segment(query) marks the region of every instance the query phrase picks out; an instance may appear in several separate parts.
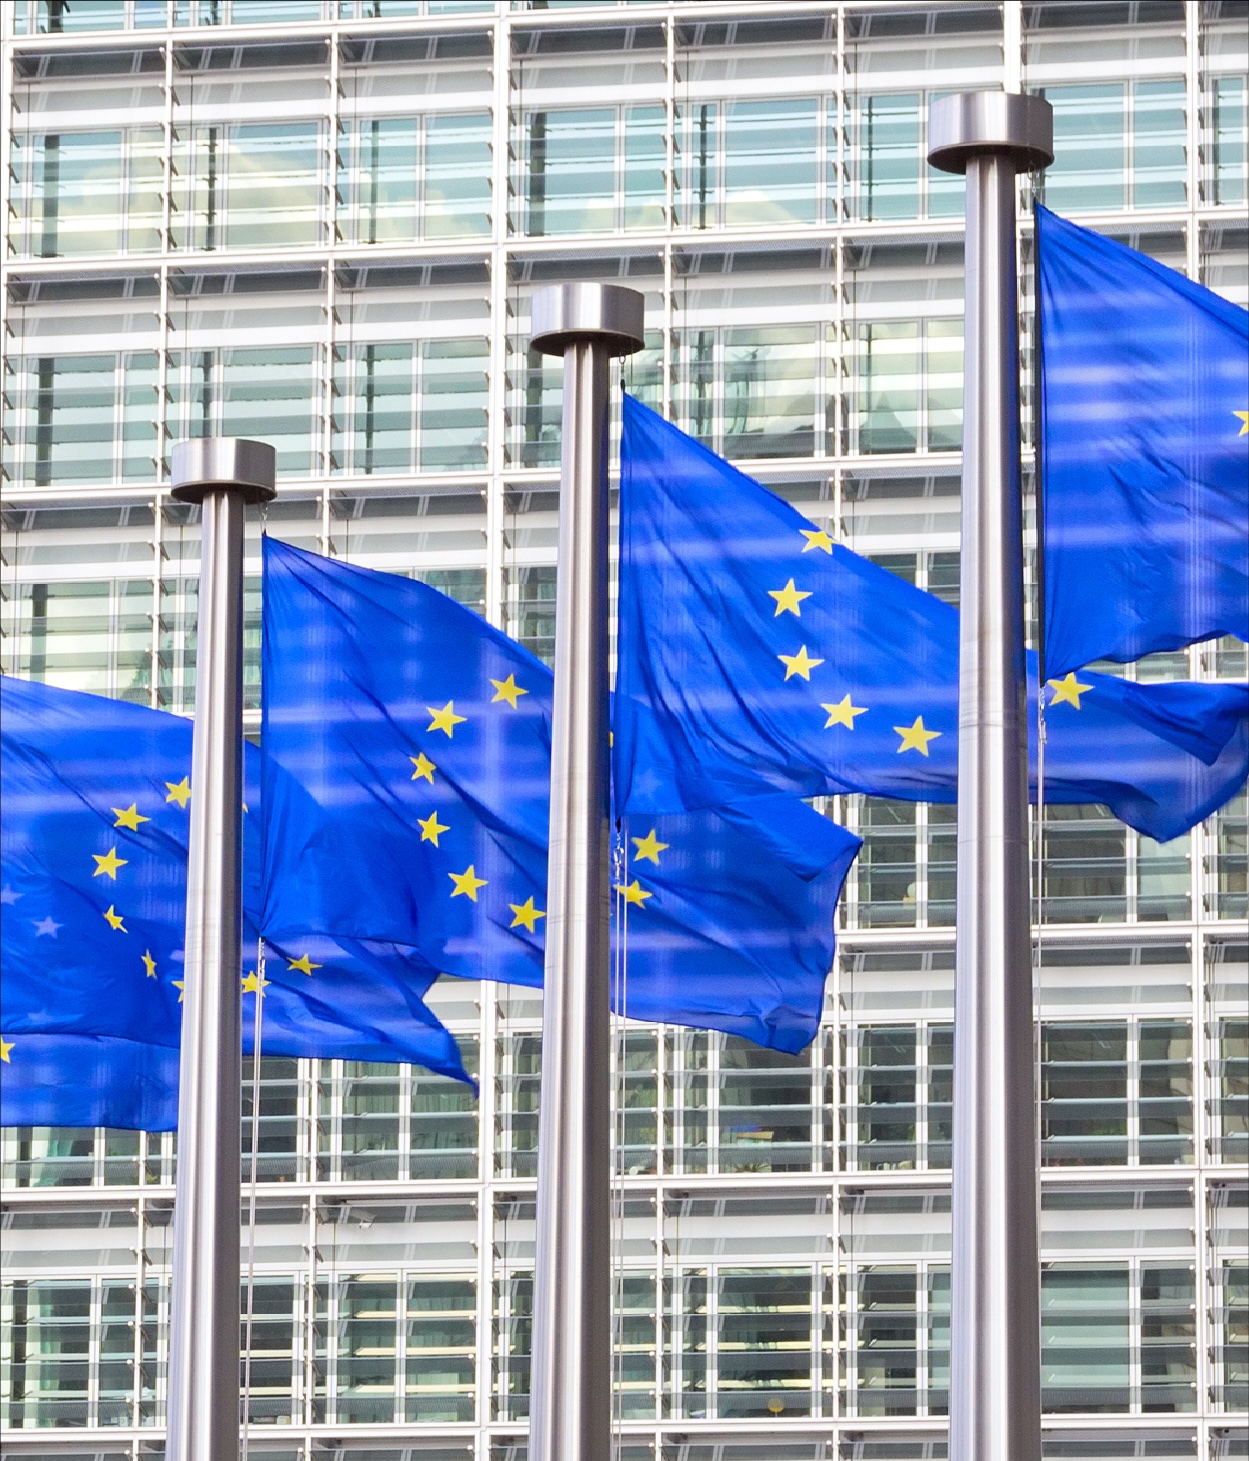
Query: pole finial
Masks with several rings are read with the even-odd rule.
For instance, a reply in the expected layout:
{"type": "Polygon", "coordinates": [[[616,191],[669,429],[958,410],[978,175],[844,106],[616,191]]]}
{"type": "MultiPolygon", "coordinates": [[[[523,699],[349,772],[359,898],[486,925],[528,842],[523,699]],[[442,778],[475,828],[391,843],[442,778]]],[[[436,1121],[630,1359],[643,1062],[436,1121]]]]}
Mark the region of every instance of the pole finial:
{"type": "Polygon", "coordinates": [[[275,497],[276,451],[269,443],[230,437],[206,437],[183,440],[174,445],[172,457],[172,496],[179,501],[200,503],[208,491],[218,487],[239,489],[248,505],[266,502],[275,497]]]}
{"type": "Polygon", "coordinates": [[[1029,94],[1001,92],[962,92],[943,97],[930,104],[928,163],[944,171],[964,174],[971,158],[989,153],[1010,158],[1017,171],[1042,170],[1053,161],[1053,115],[1051,105],[1042,97],[1029,94]]]}
{"type": "Polygon", "coordinates": [[[544,287],[533,294],[531,309],[531,348],[547,355],[562,355],[568,345],[578,341],[601,343],[611,355],[624,356],[637,353],[644,345],[644,297],[640,292],[618,285],[584,282],[577,282],[544,287]]]}

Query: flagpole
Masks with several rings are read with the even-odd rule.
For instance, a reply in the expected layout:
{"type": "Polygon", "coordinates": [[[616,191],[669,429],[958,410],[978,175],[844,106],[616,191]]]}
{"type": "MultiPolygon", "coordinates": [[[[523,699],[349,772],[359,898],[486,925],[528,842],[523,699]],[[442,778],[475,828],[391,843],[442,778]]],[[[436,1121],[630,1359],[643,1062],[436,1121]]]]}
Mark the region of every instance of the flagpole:
{"type": "Polygon", "coordinates": [[[612,1295],[611,1282],[608,702],[608,393],[611,358],[635,353],[643,344],[644,296],[621,286],[580,283],[547,287],[533,294],[531,349],[564,359],[561,484],[556,611],[556,641],[537,1198],[529,1457],[531,1461],[605,1461],[611,1450],[612,1295]]]}
{"type": "Polygon", "coordinates": [[[1017,173],[1047,166],[1052,159],[1052,109],[1042,97],[1004,93],[961,93],[934,101],[929,116],[929,163],[945,171],[966,174],[966,294],[961,545],[957,917],[954,1072],[950,1396],[950,1461],[1040,1461],[1040,1363],[1035,1074],[1029,909],[1027,751],[1015,197],[1017,173]]]}
{"type": "Polygon", "coordinates": [[[267,444],[226,437],[179,442],[173,450],[173,498],[202,506],[196,689],[191,778],[190,826],[173,1254],[166,1456],[172,1461],[238,1461],[240,1427],[239,1400],[241,1133],[241,974],[242,612],[245,508],[274,497],[275,451],[267,444]]]}

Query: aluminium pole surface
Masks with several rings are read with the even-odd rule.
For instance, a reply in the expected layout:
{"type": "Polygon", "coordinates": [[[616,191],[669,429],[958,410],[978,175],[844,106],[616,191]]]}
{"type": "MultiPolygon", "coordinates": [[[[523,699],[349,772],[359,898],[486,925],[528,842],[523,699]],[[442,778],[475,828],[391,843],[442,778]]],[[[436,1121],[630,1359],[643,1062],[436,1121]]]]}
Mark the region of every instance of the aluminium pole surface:
{"type": "Polygon", "coordinates": [[[643,346],[643,296],[619,285],[575,284],[543,288],[533,296],[531,348],[564,359],[562,450],[556,610],[556,643],[537,1197],[529,1461],[606,1461],[610,1455],[612,1406],[612,1299],[611,1286],[608,680],[608,392],[612,357],[631,354],[643,346]]]}
{"type": "Polygon", "coordinates": [[[173,452],[173,498],[203,505],[190,818],[170,1336],[167,1455],[170,1461],[235,1461],[239,1453],[241,984],[242,652],[243,549],[246,505],[274,497],[275,452],[271,446],[246,440],[211,438],[178,443],[173,452]]]}
{"type": "Polygon", "coordinates": [[[961,515],[957,908],[954,1074],[949,1456],[952,1461],[1040,1461],[1040,1362],[1035,1071],[1029,903],[1027,746],[1015,194],[1017,172],[1044,167],[1052,160],[1052,112],[1041,97],[1005,93],[963,93],[940,99],[930,108],[929,162],[944,170],[966,174],[966,272],[963,463],[961,515]]]}

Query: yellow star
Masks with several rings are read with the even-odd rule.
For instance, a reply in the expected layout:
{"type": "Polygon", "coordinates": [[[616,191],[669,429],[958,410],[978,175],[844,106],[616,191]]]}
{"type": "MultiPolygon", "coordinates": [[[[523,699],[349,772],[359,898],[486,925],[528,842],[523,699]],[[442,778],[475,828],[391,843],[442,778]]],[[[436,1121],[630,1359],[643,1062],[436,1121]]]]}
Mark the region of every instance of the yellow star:
{"type": "Polygon", "coordinates": [[[824,728],[828,728],[839,725],[853,730],[855,717],[867,712],[865,707],[853,707],[850,694],[846,694],[838,703],[822,703],[821,708],[829,713],[824,728]]]}
{"type": "Polygon", "coordinates": [[[115,846],[109,849],[107,855],[91,855],[98,865],[93,876],[107,875],[115,881],[118,868],[128,865],[127,860],[118,859],[115,846]]]}
{"type": "Polygon", "coordinates": [[[123,916],[116,914],[114,905],[110,905],[108,909],[104,911],[103,916],[113,930],[117,931],[128,932],[124,927],[123,916]]]}
{"type": "Polygon", "coordinates": [[[656,829],[652,828],[644,838],[631,838],[635,848],[635,860],[649,860],[659,866],[659,855],[663,850],[667,850],[670,845],[659,841],[656,834],[656,829]]]}
{"type": "Polygon", "coordinates": [[[452,897],[463,895],[467,896],[476,903],[478,890],[487,885],[487,880],[476,877],[474,864],[470,864],[463,874],[448,874],[454,885],[452,897]]]}
{"type": "Polygon", "coordinates": [[[940,737],[942,733],[925,729],[922,716],[918,716],[910,727],[900,726],[893,727],[894,731],[902,738],[898,751],[898,755],[909,749],[917,750],[925,757],[929,756],[928,744],[931,740],[940,737]]]}
{"type": "Polygon", "coordinates": [[[808,541],[801,552],[805,553],[814,549],[821,549],[831,555],[834,542],[826,531],[813,529],[809,530],[799,530],[808,541]]]}
{"type": "Polygon", "coordinates": [[[139,824],[151,819],[137,813],[137,803],[132,803],[130,807],[126,809],[110,808],[116,818],[114,827],[137,831],[139,824]]]}
{"type": "Polygon", "coordinates": [[[518,708],[518,698],[530,692],[515,683],[514,674],[510,674],[505,681],[491,679],[490,683],[495,687],[496,692],[491,703],[507,702],[512,708],[518,708]]]}
{"type": "Polygon", "coordinates": [[[537,920],[546,917],[545,911],[537,909],[531,895],[523,905],[508,905],[514,915],[510,928],[523,927],[531,933],[536,932],[536,926],[537,920]]]}
{"type": "Polygon", "coordinates": [[[653,896],[650,892],[643,890],[639,882],[635,879],[630,885],[615,885],[615,891],[623,895],[627,905],[642,907],[645,901],[653,896]]]}
{"type": "Polygon", "coordinates": [[[180,808],[185,809],[191,796],[189,777],[184,776],[178,784],[166,782],[167,792],[166,803],[175,802],[180,808]]]}
{"type": "Polygon", "coordinates": [[[790,578],[783,590],[767,591],[776,602],[774,618],[787,611],[800,618],[800,602],[813,595],[808,591],[797,591],[794,579],[790,578]]]}
{"type": "Polygon", "coordinates": [[[1233,413],[1242,423],[1241,429],[1237,437],[1249,435],[1249,410],[1244,411],[1236,410],[1233,413]]]}
{"type": "Polygon", "coordinates": [[[823,663],[823,659],[813,659],[808,656],[806,647],[804,644],[796,655],[780,655],[776,656],[786,665],[785,681],[796,675],[809,682],[811,669],[823,663]]]}
{"type": "Polygon", "coordinates": [[[432,718],[427,730],[431,732],[435,730],[442,730],[450,739],[453,735],[454,727],[466,721],[466,717],[457,715],[454,711],[454,701],[448,701],[446,705],[439,710],[432,707],[426,707],[432,718]]]}
{"type": "Polygon", "coordinates": [[[1077,710],[1081,708],[1080,697],[1083,693],[1091,689],[1091,685],[1079,683],[1076,673],[1070,672],[1061,680],[1050,679],[1046,683],[1055,689],[1049,704],[1053,705],[1064,703],[1074,706],[1077,710]]]}
{"type": "Polygon", "coordinates": [[[436,768],[435,763],[431,762],[422,751],[417,756],[408,758],[415,768],[411,778],[413,780],[424,778],[433,785],[433,773],[436,768]]]}
{"type": "Polygon", "coordinates": [[[310,976],[314,970],[319,969],[322,965],[311,961],[308,955],[304,953],[297,960],[288,960],[288,966],[290,970],[296,970],[310,976]]]}
{"type": "MultiPolygon", "coordinates": [[[[146,950],[142,956],[142,961],[144,965],[147,978],[156,978],[157,961],[152,957],[149,950],[146,950]]],[[[182,984],[178,982],[177,987],[182,988],[182,984]]]]}
{"type": "Polygon", "coordinates": [[[263,998],[263,993],[270,983],[264,976],[254,971],[250,971],[242,978],[242,993],[260,994],[263,998]]]}
{"type": "Polygon", "coordinates": [[[448,830],[449,826],[439,823],[436,811],[424,819],[418,819],[418,824],[421,829],[421,840],[432,842],[436,848],[439,844],[439,835],[448,830]]]}
{"type": "Polygon", "coordinates": [[[0,1062],[7,1063],[11,1063],[10,1054],[14,1046],[14,1042],[10,1041],[5,1041],[0,1037],[0,1062]]]}
{"type": "Polygon", "coordinates": [[[185,985],[185,981],[179,980],[171,981],[173,987],[179,990],[178,1003],[184,1002],[185,985]]]}

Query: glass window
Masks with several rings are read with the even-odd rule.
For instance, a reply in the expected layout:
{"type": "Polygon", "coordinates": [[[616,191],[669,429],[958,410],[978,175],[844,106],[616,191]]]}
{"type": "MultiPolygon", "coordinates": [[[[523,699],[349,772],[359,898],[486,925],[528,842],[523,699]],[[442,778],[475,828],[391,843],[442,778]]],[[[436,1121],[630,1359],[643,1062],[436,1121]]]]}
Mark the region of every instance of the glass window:
{"type": "Polygon", "coordinates": [[[150,580],[66,582],[38,582],[18,586],[18,660],[14,668],[30,679],[71,689],[116,696],[142,704],[150,703],[152,659],[152,585],[150,580]]]}
{"type": "Polygon", "coordinates": [[[920,444],[919,397],[920,375],[919,326],[913,322],[881,322],[860,325],[858,342],[859,380],[857,424],[858,449],[864,453],[916,452],[920,444]]]}
{"type": "MultiPolygon", "coordinates": [[[[636,1175],[655,1171],[658,1133],[658,1048],[655,1032],[627,1029],[618,1036],[616,1049],[617,1067],[614,1100],[618,1106],[614,1137],[617,1171],[622,1174],[636,1175]]],[[[627,984],[624,1003],[627,1009],[627,984]]]]}
{"type": "Polygon", "coordinates": [[[396,1419],[397,1344],[398,1292],[395,1278],[358,1277],[342,1280],[338,1295],[338,1317],[331,1352],[336,1372],[337,1403],[332,1418],[344,1423],[365,1424],[389,1423],[396,1419]]]}
{"type": "Polygon", "coordinates": [[[682,185],[676,220],[680,227],[701,229],[715,226],[718,216],[717,200],[720,171],[720,147],[718,121],[721,109],[716,103],[703,103],[684,108],[680,115],[679,150],[682,185]]]}
{"type": "Polygon", "coordinates": [[[295,1335],[301,1308],[296,1284],[289,1279],[257,1278],[249,1290],[244,1276],[241,1306],[243,1359],[241,1370],[247,1385],[250,1400],[248,1418],[252,1423],[288,1423],[297,1417],[295,1406],[297,1394],[295,1335]]]}
{"type": "Polygon", "coordinates": [[[15,1427],[80,1425],[89,1424],[92,1310],[91,1282],[40,1282],[15,1282],[6,1296],[12,1335],[20,1338],[26,1361],[17,1373],[11,1372],[6,1406],[8,1423],[15,1427]]]}
{"type": "Polygon", "coordinates": [[[1187,199],[1185,93],[1184,81],[1177,80],[1135,81],[1133,88],[1134,115],[1133,120],[1132,198],[1135,207],[1182,207],[1187,199]]]}
{"type": "Polygon", "coordinates": [[[920,97],[916,93],[862,97],[859,102],[857,215],[867,221],[914,218],[919,215],[920,139],[920,97]]]}
{"type": "Polygon", "coordinates": [[[964,327],[962,319],[926,320],[925,327],[926,446],[929,451],[960,450],[962,442],[963,372],[964,327]]]}
{"type": "Polygon", "coordinates": [[[846,1166],[869,1170],[948,1167],[951,1133],[952,1069],[952,1030],[947,1026],[869,1026],[846,1032],[847,1057],[842,1073],[842,1136],[846,1166]]]}
{"type": "Polygon", "coordinates": [[[1100,1267],[1043,1265],[1041,1288],[1043,1409],[1048,1413],[1123,1411],[1131,1406],[1131,1332],[1129,1311],[1130,1277],[1126,1263],[1100,1267]]]}
{"type": "Polygon", "coordinates": [[[1059,213],[1119,209],[1126,205],[1126,153],[1124,87],[1120,84],[1049,87],[1043,92],[1054,108],[1054,161],[1043,175],[1044,202],[1059,213]]]}
{"type": "Polygon", "coordinates": [[[811,1372],[812,1340],[812,1275],[807,1269],[789,1272],[723,1272],[719,1279],[717,1352],[718,1370],[718,1412],[721,1417],[772,1417],[810,1415],[812,1410],[811,1372]]]}
{"type": "Polygon", "coordinates": [[[611,108],[536,111],[526,114],[524,121],[524,164],[525,232],[532,236],[550,236],[577,233],[611,231],[615,225],[615,170],[617,111],[611,108]]]}
{"type": "Polygon", "coordinates": [[[737,1037],[726,1037],[719,1054],[719,1169],[723,1171],[808,1171],[813,1163],[813,1086],[810,1054],[791,1055],[758,1047],[737,1037]]]}
{"type": "Polygon", "coordinates": [[[794,223],[815,223],[818,219],[818,103],[813,99],[730,102],[725,109],[725,226],[732,227],[794,223]]]}
{"type": "Polygon", "coordinates": [[[11,402],[10,429],[17,439],[5,445],[16,481],[32,486],[145,481],[155,480],[158,360],[154,351],[84,355],[26,356],[16,361],[16,399],[11,402]]]}
{"type": "Polygon", "coordinates": [[[813,452],[816,369],[816,334],[811,327],[728,328],[724,333],[724,415],[723,453],[730,458],[745,459],[773,456],[809,456],[813,452]]]}
{"type": "Polygon", "coordinates": [[[1208,839],[1207,867],[1210,875],[1208,901],[1214,914],[1219,917],[1244,920],[1249,917],[1249,793],[1241,791],[1215,814],[1208,839]]]}
{"type": "Polygon", "coordinates": [[[406,1366],[405,1377],[406,1419],[410,1421],[449,1423],[475,1419],[476,1284],[469,1278],[423,1278],[410,1280],[406,1287],[406,1366]]]}
{"type": "Polygon", "coordinates": [[[162,224],[163,138],[159,128],[133,127],[127,129],[36,134],[14,133],[12,155],[14,219],[11,224],[11,246],[20,255],[52,258],[159,250],[162,224]]]}
{"type": "Polygon", "coordinates": [[[338,467],[363,475],[425,471],[441,472],[484,467],[487,459],[488,382],[489,344],[483,337],[353,345],[337,370],[339,399],[346,409],[335,417],[335,454],[338,467]]]}
{"type": "Polygon", "coordinates": [[[1213,1119],[1212,1154],[1218,1159],[1243,1165],[1249,1158],[1249,1018],[1224,1018],[1218,1020],[1213,1031],[1213,1059],[1210,1066],[1213,1088],[1211,1114],[1213,1119]]]}
{"type": "Polygon", "coordinates": [[[1046,1165],[1126,1164],[1128,1157],[1128,1037],[1126,1023],[1088,1024],[1045,1024],[1041,1034],[1041,1112],[1042,1158],[1046,1165]]]}
{"type": "Polygon", "coordinates": [[[666,199],[665,175],[667,166],[666,141],[666,117],[663,107],[638,107],[625,109],[624,224],[625,229],[658,230],[664,227],[666,199]]]}
{"type": "Polygon", "coordinates": [[[1212,1353],[1216,1378],[1213,1399],[1227,1411],[1249,1409],[1249,1261],[1233,1260],[1220,1263],[1216,1280],[1215,1330],[1217,1341],[1212,1353]]]}
{"type": "Polygon", "coordinates": [[[252,1057],[244,1055],[243,1062],[242,1106],[242,1143],[243,1181],[250,1182],[253,1138],[257,1149],[257,1169],[260,1181],[291,1181],[302,1175],[299,1157],[301,1142],[299,1062],[294,1058],[261,1056],[258,1106],[259,1124],[254,1136],[252,1118],[255,1089],[252,1057]]]}
{"type": "Polygon", "coordinates": [[[197,126],[190,131],[188,173],[183,208],[187,219],[174,230],[178,246],[202,249],[270,249],[319,243],[324,186],[321,175],[321,127],[317,121],[197,126]]]}
{"type": "Polygon", "coordinates": [[[193,437],[221,434],[268,441],[277,448],[277,475],[308,476],[320,461],[318,420],[319,382],[317,377],[318,351],[312,345],[270,346],[200,350],[171,355],[169,376],[171,424],[193,437]]]}
{"type": "Polygon", "coordinates": [[[338,156],[340,196],[339,231],[353,242],[365,244],[489,236],[492,168],[491,123],[489,112],[350,120],[345,123],[338,156]]]}
{"type": "MultiPolygon", "coordinates": [[[[462,1083],[412,1066],[408,1176],[413,1180],[437,1180],[475,1178],[478,1174],[479,1106],[473,1091],[462,1083]]],[[[458,1040],[467,1071],[475,1075],[478,1067],[478,1040],[460,1035],[458,1040]]]]}
{"type": "Polygon", "coordinates": [[[1102,922],[1125,918],[1127,910],[1126,828],[1105,807],[1097,805],[1046,806],[1043,845],[1042,896],[1042,919],[1048,923],[1102,922]]]}
{"type": "Polygon", "coordinates": [[[1213,86],[1212,151],[1211,164],[1212,202],[1222,205],[1244,204],[1249,173],[1249,113],[1246,100],[1247,87],[1245,78],[1238,76],[1216,78],[1213,86]]]}
{"type": "Polygon", "coordinates": [[[913,803],[866,797],[861,804],[858,830],[865,843],[856,861],[857,920],[860,927],[913,927],[916,920],[916,891],[918,876],[916,853],[916,808],[913,803]]]}

